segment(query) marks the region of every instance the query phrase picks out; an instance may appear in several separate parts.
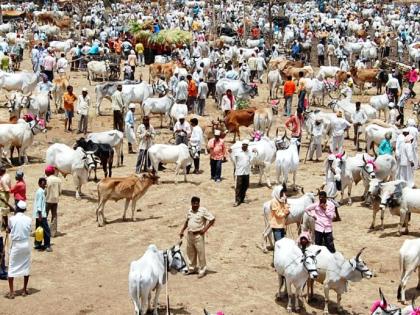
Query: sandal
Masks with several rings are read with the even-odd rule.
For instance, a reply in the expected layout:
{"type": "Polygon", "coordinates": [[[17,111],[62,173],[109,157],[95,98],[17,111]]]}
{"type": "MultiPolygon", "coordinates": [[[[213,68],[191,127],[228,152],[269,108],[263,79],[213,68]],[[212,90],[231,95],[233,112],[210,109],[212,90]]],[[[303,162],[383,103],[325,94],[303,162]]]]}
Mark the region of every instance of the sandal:
{"type": "Polygon", "coordinates": [[[10,299],[14,299],[15,297],[15,295],[11,293],[7,293],[5,296],[5,298],[10,299]]]}

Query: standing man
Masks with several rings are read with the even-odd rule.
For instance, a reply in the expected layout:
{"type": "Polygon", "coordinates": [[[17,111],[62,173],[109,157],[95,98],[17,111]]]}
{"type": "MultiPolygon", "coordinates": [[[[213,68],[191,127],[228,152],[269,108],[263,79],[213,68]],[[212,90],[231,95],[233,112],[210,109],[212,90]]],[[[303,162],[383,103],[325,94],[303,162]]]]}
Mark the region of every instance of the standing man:
{"type": "Polygon", "coordinates": [[[188,212],[186,220],[181,230],[180,237],[183,238],[185,230],[187,229],[187,254],[189,262],[189,269],[188,274],[193,274],[197,273],[197,257],[199,266],[198,273],[198,278],[204,277],[207,269],[205,253],[205,234],[208,230],[215,222],[215,217],[205,208],[200,206],[200,198],[195,196],[191,198],[191,207],[188,212]]]}
{"type": "Polygon", "coordinates": [[[406,75],[406,77],[408,81],[408,87],[410,91],[410,95],[413,99],[414,98],[416,97],[416,93],[414,91],[414,87],[415,83],[419,80],[419,76],[416,68],[414,64],[413,65],[411,69],[406,75]]]}
{"type": "Polygon", "coordinates": [[[38,185],[39,187],[37,191],[36,191],[33,208],[33,216],[35,220],[35,228],[42,227],[43,231],[44,240],[44,244],[42,247],[42,242],[34,241],[34,248],[40,250],[44,250],[44,249],[48,252],[52,252],[50,245],[50,229],[48,223],[46,209],[46,204],[45,189],[47,182],[46,177],[41,177],[38,181],[38,185]]]}
{"type": "Polygon", "coordinates": [[[83,88],[82,90],[82,94],[78,96],[77,112],[80,117],[79,122],[78,129],[78,133],[83,133],[86,137],[88,126],[88,122],[90,103],[90,98],[88,94],[87,88],[83,88]]]}
{"type": "Polygon", "coordinates": [[[193,80],[191,75],[187,75],[188,87],[188,94],[187,103],[188,111],[190,112],[194,109],[194,105],[196,101],[198,92],[198,90],[196,82],[193,80]]]}
{"type": "Polygon", "coordinates": [[[168,86],[169,90],[175,98],[176,96],[176,94],[177,86],[179,82],[179,73],[177,72],[173,74],[169,81],[169,85],[168,86]]]}
{"type": "Polygon", "coordinates": [[[125,128],[128,145],[128,153],[130,154],[134,154],[133,148],[133,144],[136,144],[136,139],[134,130],[135,126],[134,111],[135,113],[135,105],[136,104],[133,103],[129,104],[129,109],[125,117],[125,128]]]}
{"type": "Polygon", "coordinates": [[[342,149],[344,141],[344,133],[351,125],[348,121],[343,118],[342,117],[342,112],[338,110],[337,114],[337,118],[331,120],[332,136],[332,140],[331,147],[330,149],[332,153],[342,153],[343,151],[342,149]]]}
{"type": "Polygon", "coordinates": [[[201,116],[204,116],[204,111],[206,98],[209,91],[206,81],[205,83],[202,77],[199,79],[198,92],[198,99],[197,110],[197,114],[201,116]]]}
{"type": "Polygon", "coordinates": [[[413,118],[409,118],[407,121],[407,129],[409,132],[409,133],[413,138],[412,144],[414,163],[414,169],[417,169],[418,167],[419,162],[418,157],[418,140],[419,132],[415,121],[413,118]]]}
{"type": "Polygon", "coordinates": [[[113,117],[113,128],[122,132],[124,132],[123,120],[123,116],[124,106],[125,108],[122,92],[122,85],[118,83],[117,87],[117,91],[114,92],[111,98],[112,103],[113,117]]]}
{"type": "Polygon", "coordinates": [[[65,132],[71,132],[72,130],[72,121],[74,114],[74,105],[77,99],[76,95],[73,92],[73,86],[69,85],[67,88],[67,92],[63,94],[63,104],[65,112],[65,132]]]}
{"type": "Polygon", "coordinates": [[[210,139],[207,145],[210,155],[211,180],[213,180],[216,182],[221,182],[222,163],[225,158],[226,154],[226,147],[224,143],[224,139],[221,139],[221,131],[216,129],[214,132],[214,138],[210,139]]]}
{"type": "Polygon", "coordinates": [[[311,135],[311,139],[309,155],[309,161],[312,161],[314,152],[316,152],[316,158],[315,162],[318,162],[322,155],[322,141],[324,129],[322,118],[318,117],[317,117],[313,126],[312,127],[311,135]]]}
{"type": "Polygon", "coordinates": [[[320,66],[324,66],[325,62],[325,47],[322,39],[317,46],[318,65],[320,68],[320,66]]]}
{"type": "Polygon", "coordinates": [[[327,195],[325,191],[319,191],[319,202],[311,205],[304,210],[307,214],[315,219],[315,244],[321,246],[326,246],[331,253],[335,253],[335,248],[333,239],[332,226],[332,222],[335,217],[335,205],[331,201],[327,200],[327,195]]]}
{"type": "Polygon", "coordinates": [[[248,59],[248,66],[250,70],[250,82],[253,83],[254,79],[257,74],[257,59],[254,52],[254,54],[248,59]]]}
{"type": "Polygon", "coordinates": [[[175,94],[176,102],[181,104],[185,104],[187,100],[188,96],[188,84],[185,80],[185,76],[181,76],[179,81],[176,87],[176,92],[175,94]]]}
{"type": "Polygon", "coordinates": [[[174,131],[175,135],[176,145],[183,143],[188,146],[188,139],[191,133],[191,128],[189,123],[185,121],[185,118],[182,114],[180,117],[179,115],[179,120],[175,123],[174,127],[174,131]]]}
{"type": "Polygon", "coordinates": [[[263,83],[262,79],[263,73],[265,68],[267,68],[264,57],[260,56],[259,55],[256,59],[257,69],[257,73],[258,79],[260,83],[263,83]]]}
{"type": "Polygon", "coordinates": [[[7,228],[8,224],[8,215],[10,212],[8,203],[10,196],[11,184],[11,180],[10,175],[6,172],[6,167],[2,164],[0,167],[0,208],[2,219],[1,225],[1,229],[0,230],[3,231],[7,228]]]}
{"type": "Polygon", "coordinates": [[[137,55],[137,65],[141,67],[143,67],[145,66],[144,55],[144,47],[142,43],[140,42],[138,43],[137,43],[135,47],[135,51],[137,55]]]}
{"type": "Polygon", "coordinates": [[[52,52],[49,48],[47,51],[48,51],[47,56],[44,58],[43,63],[44,72],[47,76],[49,81],[52,82],[54,77],[54,70],[56,66],[56,62],[55,57],[52,56],[52,52]]]}
{"type": "Polygon", "coordinates": [[[400,88],[400,85],[395,73],[395,70],[394,72],[387,82],[386,85],[386,92],[392,96],[392,101],[396,104],[398,104],[398,96],[400,88]]]}
{"type": "Polygon", "coordinates": [[[136,166],[136,173],[140,175],[143,164],[144,166],[144,171],[147,172],[151,165],[151,163],[147,153],[148,149],[153,145],[153,140],[155,136],[155,132],[153,126],[150,125],[150,121],[148,116],[143,116],[143,123],[139,125],[138,130],[137,128],[137,133],[139,137],[139,148],[137,161],[136,166]]]}
{"type": "Polygon", "coordinates": [[[194,174],[199,174],[200,155],[202,142],[203,142],[203,132],[201,128],[198,123],[198,119],[193,117],[190,121],[192,128],[192,130],[190,140],[190,144],[193,149],[194,154],[193,158],[194,164],[194,174]]]}
{"type": "Polygon", "coordinates": [[[287,76],[287,79],[283,87],[283,92],[285,100],[284,111],[284,116],[290,116],[291,114],[292,102],[294,93],[296,92],[296,86],[293,80],[291,75],[287,76]]]}
{"type": "Polygon", "coordinates": [[[414,171],[415,163],[413,153],[413,144],[412,146],[413,139],[412,135],[408,134],[404,139],[404,143],[401,147],[400,164],[399,162],[400,167],[399,178],[397,179],[403,180],[407,182],[407,187],[414,188],[414,171]]]}
{"type": "Polygon", "coordinates": [[[216,99],[216,86],[217,72],[216,65],[214,64],[212,64],[210,69],[208,71],[206,77],[206,82],[208,87],[208,91],[207,96],[208,98],[210,95],[214,98],[212,99],[216,99]]]}
{"type": "Polygon", "coordinates": [[[15,215],[10,218],[7,230],[10,235],[11,245],[9,257],[8,275],[9,293],[5,296],[10,299],[14,299],[15,295],[14,288],[14,277],[24,277],[24,283],[22,292],[22,296],[28,295],[27,287],[29,279],[31,264],[31,247],[30,242],[31,224],[31,220],[28,216],[24,215],[27,206],[25,201],[19,201],[15,209],[15,215]]]}
{"type": "Polygon", "coordinates": [[[298,91],[298,103],[297,105],[302,111],[303,112],[305,108],[304,106],[304,102],[306,94],[305,80],[303,71],[301,71],[299,72],[298,91]]]}
{"type": "Polygon", "coordinates": [[[295,115],[290,116],[286,121],[285,123],[285,127],[290,130],[291,130],[292,134],[292,138],[294,138],[298,140],[298,154],[300,151],[300,143],[302,132],[302,127],[304,120],[302,113],[303,113],[302,108],[298,107],[295,115]]]}
{"type": "Polygon", "coordinates": [[[58,232],[58,217],[57,213],[58,207],[59,197],[61,194],[61,179],[56,176],[56,172],[55,168],[51,165],[47,165],[45,169],[45,174],[47,177],[46,190],[45,188],[46,196],[46,218],[48,219],[49,214],[51,211],[51,225],[50,223],[51,231],[51,237],[56,237],[58,232]]]}
{"type": "Polygon", "coordinates": [[[57,64],[57,72],[60,76],[63,72],[65,74],[67,70],[68,64],[68,62],[66,58],[65,57],[65,53],[61,53],[61,57],[58,59],[57,64]]]}
{"type": "Polygon", "coordinates": [[[285,191],[282,186],[275,186],[272,193],[272,198],[273,198],[270,202],[270,226],[273,233],[274,243],[280,240],[286,236],[286,219],[289,213],[290,213],[289,206],[287,202],[287,197],[285,191]]]}
{"type": "Polygon", "coordinates": [[[361,111],[361,103],[362,102],[358,101],[355,104],[356,108],[355,112],[352,114],[351,118],[354,130],[354,145],[356,146],[356,150],[359,151],[359,135],[360,131],[359,131],[362,125],[365,124],[368,118],[366,114],[362,109],[361,111]]]}
{"type": "Polygon", "coordinates": [[[231,148],[229,151],[234,162],[235,168],[236,183],[235,194],[235,202],[233,206],[236,207],[245,201],[246,192],[249,186],[249,179],[251,159],[251,154],[248,150],[249,140],[246,139],[242,141],[242,149],[236,152],[232,152],[231,148]]]}

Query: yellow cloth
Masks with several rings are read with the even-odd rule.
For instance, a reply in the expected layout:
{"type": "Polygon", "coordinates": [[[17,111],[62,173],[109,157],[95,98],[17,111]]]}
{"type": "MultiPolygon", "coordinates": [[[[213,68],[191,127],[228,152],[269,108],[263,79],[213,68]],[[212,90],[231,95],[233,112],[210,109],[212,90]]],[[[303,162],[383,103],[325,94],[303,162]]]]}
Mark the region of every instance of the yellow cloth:
{"type": "Polygon", "coordinates": [[[135,52],[139,54],[143,54],[144,52],[144,47],[142,43],[137,43],[135,47],[135,52]]]}
{"type": "Polygon", "coordinates": [[[287,216],[289,213],[289,205],[286,203],[282,203],[280,202],[276,199],[272,199],[270,203],[271,216],[270,221],[270,227],[273,228],[282,229],[280,228],[285,228],[285,220],[287,216]]]}

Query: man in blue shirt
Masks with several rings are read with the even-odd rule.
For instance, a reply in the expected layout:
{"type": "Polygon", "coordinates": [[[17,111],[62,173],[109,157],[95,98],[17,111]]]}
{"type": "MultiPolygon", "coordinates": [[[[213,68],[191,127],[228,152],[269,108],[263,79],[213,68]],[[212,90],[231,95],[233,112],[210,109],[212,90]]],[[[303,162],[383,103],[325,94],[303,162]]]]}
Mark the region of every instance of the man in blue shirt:
{"type": "Polygon", "coordinates": [[[135,108],[135,104],[131,103],[129,106],[129,110],[126,115],[125,118],[125,130],[128,144],[129,154],[133,154],[135,153],[133,150],[132,145],[137,143],[136,142],[134,125],[135,121],[134,116],[135,108]]]}
{"type": "Polygon", "coordinates": [[[50,246],[50,230],[47,219],[46,206],[45,188],[47,182],[45,177],[41,177],[38,181],[38,185],[39,187],[35,195],[33,210],[33,216],[36,221],[36,229],[40,226],[43,228],[44,244],[42,247],[42,241],[39,242],[35,240],[34,244],[34,248],[40,250],[45,250],[50,253],[52,250],[50,246]]]}

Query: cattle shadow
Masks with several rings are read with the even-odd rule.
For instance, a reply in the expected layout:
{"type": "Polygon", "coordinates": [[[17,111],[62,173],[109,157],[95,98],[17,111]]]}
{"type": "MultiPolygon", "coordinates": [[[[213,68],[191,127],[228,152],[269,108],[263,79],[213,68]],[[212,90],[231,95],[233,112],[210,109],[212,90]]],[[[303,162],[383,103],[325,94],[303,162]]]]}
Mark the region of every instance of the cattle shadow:
{"type": "Polygon", "coordinates": [[[158,220],[164,217],[162,216],[156,216],[152,215],[148,217],[140,217],[135,218],[135,221],[131,220],[131,217],[127,217],[124,221],[122,217],[112,220],[108,221],[107,219],[106,223],[107,225],[111,224],[126,223],[137,223],[152,220],[158,220]]]}
{"type": "MultiPolygon", "coordinates": [[[[282,293],[279,299],[276,295],[274,298],[276,304],[284,308],[284,313],[288,312],[287,311],[288,297],[286,293],[282,293]]],[[[306,310],[302,302],[303,299],[306,299],[306,296],[303,296],[299,302],[300,310],[298,313],[304,315],[314,315],[318,313],[313,312],[311,313],[306,310]]],[[[295,305],[294,302],[295,300],[293,296],[292,301],[293,309],[293,313],[296,313],[294,306],[295,305]]]]}
{"type": "MultiPolygon", "coordinates": [[[[81,195],[81,200],[87,200],[88,202],[97,203],[98,201],[98,199],[91,196],[87,195],[83,193],[81,195]]],[[[75,191],[71,190],[62,190],[61,194],[64,196],[70,197],[74,197],[75,199],[75,191]]]]}
{"type": "MultiPolygon", "coordinates": [[[[410,301],[411,302],[414,297],[416,301],[419,296],[420,298],[420,288],[412,287],[413,288],[406,289],[406,301],[410,301]]],[[[417,306],[418,306],[418,302],[414,304],[417,306]]],[[[415,278],[415,274],[413,274],[414,276],[415,278]]]]}
{"type": "MultiPolygon", "coordinates": [[[[171,307],[169,307],[169,312],[170,314],[179,315],[190,315],[191,313],[186,310],[184,306],[181,306],[177,308],[171,307]]],[[[166,306],[160,306],[158,310],[158,314],[160,315],[164,315],[167,314],[166,311],[166,306]]],[[[151,314],[150,312],[149,314],[151,314]]]]}
{"type": "Polygon", "coordinates": [[[368,228],[368,233],[379,232],[383,232],[387,229],[393,228],[394,229],[396,234],[396,229],[398,225],[397,223],[393,223],[391,224],[384,224],[384,230],[381,229],[381,225],[379,223],[379,225],[377,224],[374,229],[372,229],[368,228]]]}
{"type": "Polygon", "coordinates": [[[380,236],[379,234],[379,238],[393,237],[400,238],[403,236],[409,236],[417,238],[420,238],[420,232],[409,231],[409,233],[407,234],[403,234],[402,232],[401,236],[398,236],[397,234],[397,230],[395,230],[390,232],[384,233],[383,232],[380,236]]]}
{"type": "MultiPolygon", "coordinates": [[[[324,309],[325,305],[325,297],[322,295],[314,293],[312,299],[309,300],[308,304],[312,307],[317,309],[321,311],[320,312],[316,312],[316,314],[322,313],[324,309]]],[[[338,309],[336,301],[335,301],[330,298],[329,303],[329,313],[332,314],[337,314],[350,315],[355,314],[357,313],[347,311],[347,310],[343,308],[343,310],[339,312],[338,309]]],[[[330,292],[332,291],[331,289],[330,292]]]]}

